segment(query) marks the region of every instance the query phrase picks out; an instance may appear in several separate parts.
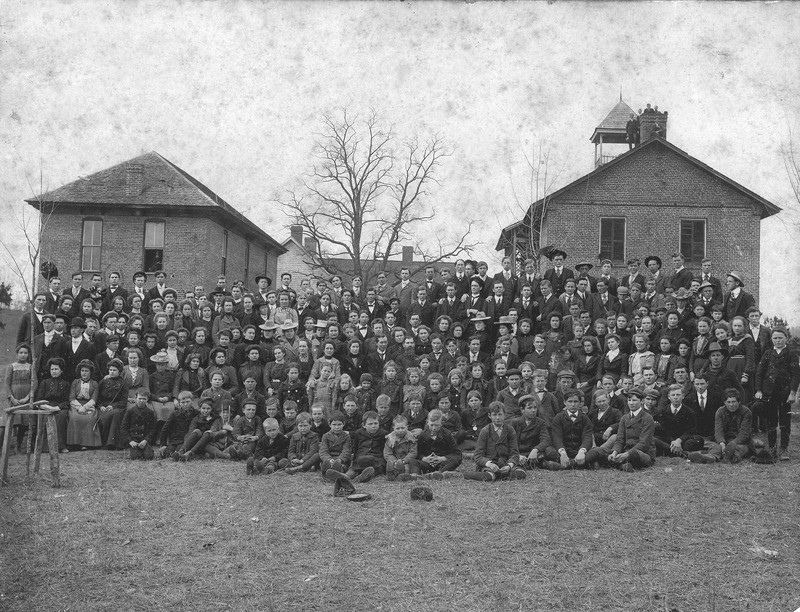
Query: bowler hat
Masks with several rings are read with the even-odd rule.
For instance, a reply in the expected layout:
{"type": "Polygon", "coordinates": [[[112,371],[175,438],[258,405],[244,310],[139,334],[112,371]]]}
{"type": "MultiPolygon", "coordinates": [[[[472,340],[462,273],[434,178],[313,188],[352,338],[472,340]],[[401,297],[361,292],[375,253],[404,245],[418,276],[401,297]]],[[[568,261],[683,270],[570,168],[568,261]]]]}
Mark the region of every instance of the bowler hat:
{"type": "Polygon", "coordinates": [[[565,259],[567,258],[567,253],[563,250],[556,248],[553,249],[548,252],[547,256],[551,261],[553,260],[555,256],[560,255],[565,259]]]}
{"type": "Polygon", "coordinates": [[[74,317],[70,323],[70,327],[78,327],[86,329],[85,328],[87,327],[85,322],[83,318],[79,317],[74,317]]]}
{"type": "Polygon", "coordinates": [[[346,497],[356,492],[355,488],[351,480],[345,476],[341,476],[336,478],[333,489],[333,493],[334,497],[346,497]]]}
{"type": "Polygon", "coordinates": [[[262,274],[255,276],[255,283],[257,284],[259,283],[261,279],[265,279],[267,282],[268,287],[272,284],[272,280],[269,276],[262,274]]]}

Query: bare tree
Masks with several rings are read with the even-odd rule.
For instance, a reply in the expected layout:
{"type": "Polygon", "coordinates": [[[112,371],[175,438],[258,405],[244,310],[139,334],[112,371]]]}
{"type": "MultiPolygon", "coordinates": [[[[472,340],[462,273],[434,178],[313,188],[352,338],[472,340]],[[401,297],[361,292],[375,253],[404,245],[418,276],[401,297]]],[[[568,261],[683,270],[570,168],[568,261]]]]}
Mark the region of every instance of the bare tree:
{"type": "MultiPolygon", "coordinates": [[[[795,202],[800,206],[800,154],[797,149],[790,129],[787,141],[784,141],[781,145],[781,152],[787,174],[792,190],[795,202]]],[[[800,210],[790,209],[776,216],[786,228],[790,237],[796,244],[800,244],[800,210]]]]}
{"type": "Polygon", "coordinates": [[[314,153],[317,159],[313,169],[303,178],[301,191],[291,191],[283,205],[293,224],[301,225],[312,240],[304,255],[304,260],[317,274],[354,276],[359,275],[368,283],[386,266],[388,261],[401,255],[403,243],[412,243],[416,253],[427,263],[439,262],[469,251],[476,244],[468,242],[473,222],[468,220],[453,240],[440,233],[426,234],[425,223],[434,219],[435,213],[429,199],[431,185],[439,185],[437,174],[443,159],[451,154],[440,135],[421,141],[417,137],[401,142],[391,126],[386,127],[374,111],[364,118],[342,109],[336,116],[324,114],[324,127],[315,144],[314,153]],[[427,246],[436,240],[439,248],[432,253],[427,246]]]}
{"type": "MultiPolygon", "coordinates": [[[[24,240],[24,253],[19,253],[15,244],[0,236],[0,247],[5,261],[19,281],[22,288],[27,305],[29,320],[29,344],[33,350],[35,331],[35,315],[33,307],[33,299],[38,291],[42,237],[56,207],[55,202],[46,202],[41,196],[48,190],[44,188],[43,173],[40,165],[38,194],[34,188],[29,176],[25,175],[26,181],[35,201],[36,211],[31,211],[25,204],[19,213],[12,207],[11,214],[18,233],[14,235],[24,240]]],[[[32,381],[35,374],[35,368],[32,368],[32,381]]]]}
{"type": "Polygon", "coordinates": [[[538,273],[540,258],[549,245],[541,244],[541,239],[543,224],[550,198],[556,183],[562,176],[566,165],[566,159],[559,161],[551,145],[534,135],[529,148],[522,150],[524,177],[517,181],[512,174],[510,181],[513,203],[512,209],[516,216],[522,215],[523,219],[515,234],[516,242],[512,245],[518,271],[522,270],[524,261],[529,258],[535,260],[538,273]]]}

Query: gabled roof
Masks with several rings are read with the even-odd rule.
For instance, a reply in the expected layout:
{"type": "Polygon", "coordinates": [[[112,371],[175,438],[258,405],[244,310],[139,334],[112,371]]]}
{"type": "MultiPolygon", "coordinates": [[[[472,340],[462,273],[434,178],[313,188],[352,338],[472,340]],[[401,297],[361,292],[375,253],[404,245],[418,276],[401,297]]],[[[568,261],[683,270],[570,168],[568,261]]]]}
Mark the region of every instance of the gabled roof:
{"type": "MultiPolygon", "coordinates": [[[[763,219],[781,212],[781,208],[770,202],[690,155],[673,144],[659,137],[653,137],[644,143],[618,156],[609,162],[600,166],[591,172],[577,179],[547,196],[549,202],[583,182],[596,176],[623,162],[632,156],[639,154],[649,147],[662,146],[678,155],[690,163],[696,166],[752,200],[760,207],[760,218],[763,219]]],[[[497,251],[503,250],[511,239],[511,232],[521,226],[526,225],[530,214],[530,209],[523,219],[504,228],[496,246],[497,251]]],[[[534,209],[542,204],[544,198],[533,204],[531,208],[534,209]]]]}
{"type": "Polygon", "coordinates": [[[612,109],[601,123],[597,126],[590,140],[594,141],[601,132],[605,134],[614,133],[625,134],[627,122],[630,118],[631,113],[636,113],[621,99],[612,109]]]}
{"type": "Polygon", "coordinates": [[[38,208],[39,203],[52,203],[94,205],[108,208],[161,209],[165,207],[187,209],[211,209],[210,212],[221,212],[231,221],[249,231],[280,252],[286,251],[279,243],[227,202],[202,183],[155,151],[152,151],[80,179],[34,198],[24,200],[31,205],[38,208]],[[137,181],[140,175],[141,184],[137,190],[131,192],[130,177],[135,176],[137,181]]]}

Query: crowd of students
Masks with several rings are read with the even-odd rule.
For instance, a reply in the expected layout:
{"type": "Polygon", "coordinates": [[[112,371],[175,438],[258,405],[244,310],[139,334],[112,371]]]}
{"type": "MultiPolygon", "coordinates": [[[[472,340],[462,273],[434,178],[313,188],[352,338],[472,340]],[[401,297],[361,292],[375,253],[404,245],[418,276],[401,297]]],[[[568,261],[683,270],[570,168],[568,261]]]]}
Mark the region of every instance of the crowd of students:
{"type": "MultiPolygon", "coordinates": [[[[62,292],[60,278],[50,278],[48,290],[34,297],[32,315],[21,319],[16,360],[7,370],[4,397],[11,406],[42,400],[61,409],[55,418],[60,452],[90,448],[129,449],[132,459],[167,458],[186,461],[202,457],[244,461],[248,474],[320,470],[323,478],[365,480],[382,473],[390,480],[459,477],[486,480],[525,478],[526,470],[615,467],[629,472],[652,465],[657,455],[680,456],[696,462],[739,461],[753,455],[767,462],[789,459],[790,406],[800,385],[800,361],[788,346],[786,329],[767,329],[740,273],[732,270],[717,280],[707,259],[696,274],[686,269],[680,252],[672,255],[674,271],[666,273],[658,256],[628,260],[626,273],[615,277],[612,262],[604,260],[596,277],[591,262],[579,262],[573,270],[564,265],[567,254],[555,248],[548,255],[552,262],[540,277],[531,259],[518,278],[507,256],[493,277],[484,262],[458,260],[452,268],[427,266],[422,283],[412,282],[409,268],[400,269],[398,282],[390,285],[384,272],[367,288],[358,277],[346,288],[339,276],[315,284],[305,278],[296,290],[287,271],[273,290],[271,278],[259,275],[251,292],[238,280],[229,289],[224,276],[208,294],[200,285],[182,293],[166,286],[166,273],[155,273],[155,286],[145,290],[148,275],[138,271],[128,291],[112,271],[104,288],[98,274],[85,289],[80,272],[62,292]],[[471,470],[458,469],[466,452],[475,464],[471,470]]],[[[16,416],[2,425],[15,428],[14,445],[18,449],[37,424],[16,416]]]]}

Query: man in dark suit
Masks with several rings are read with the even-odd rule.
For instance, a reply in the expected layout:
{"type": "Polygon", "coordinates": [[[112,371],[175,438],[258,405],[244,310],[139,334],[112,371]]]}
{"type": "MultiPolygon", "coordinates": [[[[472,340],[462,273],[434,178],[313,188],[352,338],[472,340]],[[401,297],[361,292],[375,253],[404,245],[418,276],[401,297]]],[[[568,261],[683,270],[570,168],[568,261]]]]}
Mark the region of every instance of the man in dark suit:
{"type": "Polygon", "coordinates": [[[558,249],[554,249],[550,254],[550,258],[553,264],[553,268],[547,270],[544,274],[544,279],[549,281],[553,293],[557,296],[564,292],[564,284],[567,278],[574,278],[574,274],[572,270],[564,267],[564,262],[567,256],[565,251],[558,249]]]}
{"type": "Polygon", "coordinates": [[[458,298],[456,286],[453,281],[449,281],[445,288],[445,295],[437,306],[436,311],[436,318],[443,316],[449,316],[454,322],[459,321],[463,322],[466,318],[466,309],[464,303],[458,298]]]}
{"type": "Polygon", "coordinates": [[[665,294],[665,287],[667,279],[662,267],[662,260],[657,256],[652,255],[645,258],[644,262],[650,273],[650,275],[655,281],[655,293],[662,296],[665,294]]]}
{"type": "Polygon", "coordinates": [[[671,277],[670,282],[675,291],[682,287],[688,290],[691,286],[692,279],[694,278],[692,271],[684,267],[684,258],[683,254],[679,252],[675,252],[672,256],[674,271],[671,277]]]}
{"type": "Polygon", "coordinates": [[[588,273],[593,268],[593,264],[587,261],[582,261],[575,265],[576,273],[576,282],[581,278],[586,278],[588,281],[588,291],[593,293],[596,292],[596,278],[588,273]]]}
{"type": "Polygon", "coordinates": [[[511,269],[512,265],[512,258],[506,255],[502,260],[502,271],[495,274],[493,278],[494,282],[500,281],[503,285],[504,289],[504,301],[511,305],[516,296],[516,290],[518,279],[511,269]]]}
{"type": "Polygon", "coordinates": [[[576,297],[581,302],[581,310],[586,310],[591,313],[593,310],[594,299],[596,294],[592,293],[591,282],[589,276],[581,276],[576,279],[577,283],[576,297]]]}
{"type": "Polygon", "coordinates": [[[435,309],[436,305],[428,299],[427,289],[424,285],[420,285],[417,289],[416,294],[416,299],[411,302],[409,309],[409,317],[415,314],[419,315],[421,324],[432,328],[434,323],[435,315],[435,309]]]}
{"type": "Polygon", "coordinates": [[[32,349],[33,355],[33,362],[37,372],[37,376],[40,382],[50,375],[47,365],[48,360],[56,357],[63,358],[65,352],[66,344],[63,338],[54,331],[55,316],[48,313],[43,316],[42,321],[44,331],[34,337],[32,349]]]}
{"type": "Polygon", "coordinates": [[[362,311],[367,312],[369,316],[370,325],[375,318],[383,318],[386,309],[378,302],[376,290],[373,288],[366,289],[366,299],[362,311]]]}
{"type": "Polygon", "coordinates": [[[93,362],[95,357],[95,351],[93,345],[85,338],[84,333],[86,326],[84,319],[79,317],[74,317],[70,323],[70,337],[66,339],[66,345],[64,353],[66,368],[64,374],[66,380],[71,381],[76,378],[76,367],[82,360],[86,359],[93,362]]]}
{"type": "Polygon", "coordinates": [[[71,277],[71,286],[67,293],[67,294],[73,298],[73,304],[71,313],[74,317],[80,312],[82,301],[91,297],[90,292],[82,286],[83,280],[83,276],[81,272],[74,272],[71,277]]]}
{"type": "Polygon", "coordinates": [[[601,280],[605,281],[607,289],[611,296],[616,297],[618,282],[616,278],[612,274],[613,265],[610,259],[604,259],[601,263],[601,274],[597,281],[601,280]]]}
{"type": "MultiPolygon", "coordinates": [[[[693,390],[687,394],[683,400],[684,405],[688,406],[694,413],[697,421],[697,434],[705,438],[713,438],[714,432],[715,415],[717,410],[724,405],[724,396],[718,392],[711,391],[704,373],[701,372],[695,375],[695,379],[693,383],[693,390]]],[[[669,406],[665,408],[669,411],[669,406]]]]}
{"type": "MultiPolygon", "coordinates": [[[[47,295],[43,291],[35,295],[33,301],[33,337],[43,333],[44,329],[42,320],[46,312],[45,307],[47,300],[47,295]]],[[[31,334],[31,316],[30,312],[26,312],[22,317],[19,325],[16,340],[17,345],[24,343],[30,345],[32,341],[31,334]]]]}
{"type": "Polygon", "coordinates": [[[486,314],[490,319],[489,328],[493,334],[495,330],[494,325],[498,322],[501,316],[507,315],[508,311],[511,306],[511,302],[505,298],[505,286],[502,280],[493,280],[493,295],[486,298],[484,306],[486,314]]]}
{"type": "Polygon", "coordinates": [[[598,293],[593,296],[593,302],[592,319],[593,321],[599,318],[605,319],[607,311],[619,312],[619,303],[616,297],[611,295],[603,278],[599,278],[597,284],[598,293]]]}
{"type": "Polygon", "coordinates": [[[539,329],[548,329],[550,316],[554,313],[556,313],[563,317],[564,313],[563,303],[554,295],[550,282],[545,279],[540,282],[540,289],[542,296],[539,301],[537,320],[539,329]]]}
{"type": "Polygon", "coordinates": [[[452,280],[454,282],[456,289],[456,297],[460,298],[465,295],[469,295],[470,285],[470,278],[466,273],[464,260],[460,259],[455,262],[455,274],[452,280]]]}
{"type": "Polygon", "coordinates": [[[678,384],[670,385],[668,393],[670,405],[654,416],[655,424],[654,442],[659,455],[685,457],[686,453],[701,450],[703,446],[703,438],[697,434],[697,423],[695,412],[683,402],[684,396],[682,386],[678,384]]]}
{"type": "Polygon", "coordinates": [[[148,300],[150,300],[158,298],[164,300],[164,292],[167,288],[166,283],[166,274],[163,270],[155,272],[155,277],[156,285],[147,292],[148,296],[148,300]]]}
{"type": "Polygon", "coordinates": [[[757,365],[761,361],[761,356],[772,348],[771,336],[772,332],[770,328],[765,326],[760,323],[760,319],[762,314],[758,308],[754,306],[745,311],[749,323],[747,332],[755,341],[755,349],[754,360],[757,365]]]}
{"type": "Polygon", "coordinates": [[[369,353],[364,362],[364,369],[370,373],[377,380],[381,380],[383,376],[383,370],[386,363],[390,359],[387,351],[389,341],[386,335],[381,334],[375,337],[376,350],[369,353]]]}
{"type": "Polygon", "coordinates": [[[46,298],[45,310],[50,313],[55,313],[61,296],[61,279],[57,276],[49,278],[49,283],[48,290],[45,292],[46,298]]]}
{"type": "Polygon", "coordinates": [[[746,317],[747,310],[755,306],[755,301],[752,295],[743,290],[744,283],[741,273],[737,271],[730,271],[726,278],[726,287],[729,292],[724,299],[723,304],[724,320],[731,321],[733,317],[738,316],[746,317]]]}
{"type": "Polygon", "coordinates": [[[104,313],[113,309],[113,300],[118,296],[123,298],[126,303],[129,295],[128,291],[123,288],[120,284],[120,273],[116,271],[109,272],[109,284],[105,292],[102,309],[104,313]]]}
{"type": "Polygon", "coordinates": [[[526,317],[534,322],[538,313],[538,302],[535,301],[533,297],[534,290],[533,285],[526,283],[521,286],[519,295],[514,301],[513,306],[517,309],[519,321],[526,317]]]}
{"type": "Polygon", "coordinates": [[[640,260],[637,258],[632,258],[627,261],[628,270],[628,274],[622,277],[619,283],[620,286],[626,286],[629,290],[632,284],[637,283],[641,289],[645,287],[645,278],[640,269],[640,260]]]}
{"type": "Polygon", "coordinates": [[[701,283],[707,282],[711,284],[714,289],[713,298],[717,301],[721,301],[723,297],[723,293],[721,280],[713,275],[711,271],[712,263],[711,259],[705,257],[701,262],[701,273],[700,277],[701,283]]]}
{"type": "MultiPolygon", "coordinates": [[[[149,313],[150,292],[144,289],[147,279],[146,273],[142,271],[138,271],[132,276],[133,283],[133,287],[129,295],[138,295],[141,300],[141,311],[144,313],[149,313]]],[[[162,294],[161,299],[164,299],[162,294]]]]}
{"type": "Polygon", "coordinates": [[[532,259],[525,259],[524,266],[524,272],[517,280],[515,291],[516,298],[519,298],[522,294],[522,289],[524,285],[529,284],[532,289],[532,298],[535,300],[538,293],[540,279],[536,275],[536,262],[532,259]]]}
{"type": "Polygon", "coordinates": [[[444,295],[444,288],[442,284],[435,279],[436,271],[434,265],[428,265],[425,269],[425,278],[421,284],[426,290],[428,302],[435,305],[444,295]]]}

